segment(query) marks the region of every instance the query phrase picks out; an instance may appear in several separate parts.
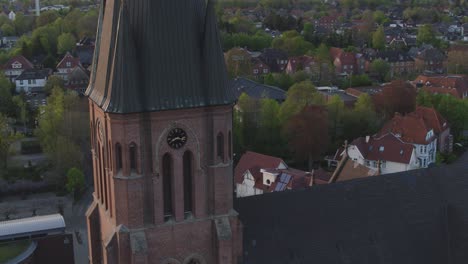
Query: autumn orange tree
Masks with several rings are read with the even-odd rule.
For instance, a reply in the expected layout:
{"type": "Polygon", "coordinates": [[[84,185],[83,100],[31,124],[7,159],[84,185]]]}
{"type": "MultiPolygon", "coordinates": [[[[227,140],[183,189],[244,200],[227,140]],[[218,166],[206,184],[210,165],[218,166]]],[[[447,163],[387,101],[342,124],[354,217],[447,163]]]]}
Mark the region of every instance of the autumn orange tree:
{"type": "Polygon", "coordinates": [[[328,113],[325,106],[313,105],[307,105],[302,111],[295,115],[289,120],[284,128],[288,141],[289,147],[298,160],[307,160],[308,164],[308,169],[311,170],[313,166],[313,162],[321,158],[321,154],[326,151],[329,143],[328,126],[328,113]]]}

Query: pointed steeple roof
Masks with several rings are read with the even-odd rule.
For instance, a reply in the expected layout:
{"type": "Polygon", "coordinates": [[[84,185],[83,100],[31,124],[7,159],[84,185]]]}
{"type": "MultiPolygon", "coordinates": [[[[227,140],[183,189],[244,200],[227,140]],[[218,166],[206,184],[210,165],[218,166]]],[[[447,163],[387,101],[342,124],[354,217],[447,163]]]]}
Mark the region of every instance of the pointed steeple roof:
{"type": "Polygon", "coordinates": [[[198,0],[180,0],[176,1],[156,0],[108,0],[104,11],[102,9],[98,32],[97,51],[95,55],[95,68],[87,94],[95,102],[107,112],[118,113],[129,113],[166,110],[230,104],[234,102],[235,97],[229,88],[223,54],[221,48],[212,1],[198,0]]]}

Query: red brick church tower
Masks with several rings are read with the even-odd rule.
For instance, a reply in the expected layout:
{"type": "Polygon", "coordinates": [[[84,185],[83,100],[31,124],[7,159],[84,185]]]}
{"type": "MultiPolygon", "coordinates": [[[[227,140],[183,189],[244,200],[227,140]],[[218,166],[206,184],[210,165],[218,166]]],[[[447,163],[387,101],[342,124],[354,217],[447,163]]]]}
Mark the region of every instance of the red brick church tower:
{"type": "Polygon", "coordinates": [[[91,81],[88,89],[94,176],[94,200],[87,212],[90,263],[226,264],[238,263],[242,250],[242,236],[241,225],[233,208],[232,129],[232,110],[234,97],[229,87],[212,4],[203,0],[102,0],[91,81]]]}

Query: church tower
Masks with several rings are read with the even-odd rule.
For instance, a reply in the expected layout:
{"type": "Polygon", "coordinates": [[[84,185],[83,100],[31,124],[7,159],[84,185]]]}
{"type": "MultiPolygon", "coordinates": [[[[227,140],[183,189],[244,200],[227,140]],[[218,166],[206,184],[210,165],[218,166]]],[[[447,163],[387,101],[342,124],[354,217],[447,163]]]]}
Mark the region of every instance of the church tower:
{"type": "Polygon", "coordinates": [[[204,0],[102,0],[91,80],[86,93],[89,97],[91,137],[94,181],[94,200],[87,212],[90,263],[224,264],[238,263],[242,250],[242,227],[233,208],[232,109],[235,98],[229,87],[212,2],[204,0]]]}

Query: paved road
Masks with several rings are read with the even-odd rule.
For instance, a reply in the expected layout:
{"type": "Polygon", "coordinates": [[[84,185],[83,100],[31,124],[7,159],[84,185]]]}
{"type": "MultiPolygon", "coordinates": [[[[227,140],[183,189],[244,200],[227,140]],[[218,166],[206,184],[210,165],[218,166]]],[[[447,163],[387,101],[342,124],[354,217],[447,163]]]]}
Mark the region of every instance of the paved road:
{"type": "Polygon", "coordinates": [[[79,202],[73,205],[71,216],[68,222],[68,232],[73,233],[74,239],[74,244],[75,264],[88,264],[88,248],[87,229],[85,213],[92,201],[92,188],[89,188],[86,193],[79,202]]]}

